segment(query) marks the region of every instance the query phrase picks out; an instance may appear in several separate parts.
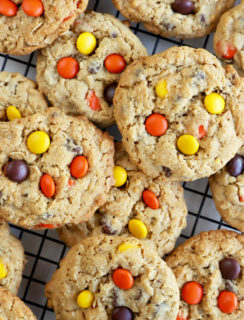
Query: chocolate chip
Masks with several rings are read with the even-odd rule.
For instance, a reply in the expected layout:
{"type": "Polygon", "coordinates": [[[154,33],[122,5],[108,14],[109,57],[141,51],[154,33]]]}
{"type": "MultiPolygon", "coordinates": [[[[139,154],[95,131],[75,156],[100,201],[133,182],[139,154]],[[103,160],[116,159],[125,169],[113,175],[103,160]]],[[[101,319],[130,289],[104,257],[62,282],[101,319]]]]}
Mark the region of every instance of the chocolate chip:
{"type": "Polygon", "coordinates": [[[116,82],[115,82],[111,84],[106,87],[104,91],[104,98],[108,104],[112,105],[113,104],[113,100],[116,88],[117,88],[118,83],[116,82]]]}
{"type": "Polygon", "coordinates": [[[162,166],[162,168],[166,177],[168,178],[171,177],[172,173],[170,169],[167,167],[162,166]]]}
{"type": "Polygon", "coordinates": [[[240,266],[238,262],[234,259],[230,258],[226,258],[222,260],[221,260],[219,264],[220,269],[222,276],[224,279],[233,280],[237,278],[239,276],[240,272],[240,266]]]}
{"type": "Polygon", "coordinates": [[[206,22],[206,17],[203,15],[201,15],[201,18],[200,18],[202,22],[206,22]]]}
{"type": "Polygon", "coordinates": [[[125,307],[119,307],[115,309],[114,310],[112,313],[111,319],[114,320],[132,320],[133,318],[133,314],[131,310],[129,308],[125,307]]]}
{"type": "Polygon", "coordinates": [[[186,0],[175,0],[175,1],[171,6],[172,10],[178,13],[185,15],[192,13],[193,13],[194,9],[194,3],[193,5],[192,1],[186,0]]]}
{"type": "Polygon", "coordinates": [[[12,160],[6,164],[4,168],[4,172],[8,179],[15,182],[20,182],[25,181],[29,174],[29,169],[25,161],[21,160],[12,160]]]}
{"type": "Polygon", "coordinates": [[[113,235],[117,232],[111,230],[111,229],[108,225],[104,225],[102,228],[103,232],[109,235],[113,235]]]}
{"type": "Polygon", "coordinates": [[[236,177],[242,173],[244,169],[244,159],[241,155],[237,154],[234,158],[227,163],[227,169],[230,175],[236,177]]]}

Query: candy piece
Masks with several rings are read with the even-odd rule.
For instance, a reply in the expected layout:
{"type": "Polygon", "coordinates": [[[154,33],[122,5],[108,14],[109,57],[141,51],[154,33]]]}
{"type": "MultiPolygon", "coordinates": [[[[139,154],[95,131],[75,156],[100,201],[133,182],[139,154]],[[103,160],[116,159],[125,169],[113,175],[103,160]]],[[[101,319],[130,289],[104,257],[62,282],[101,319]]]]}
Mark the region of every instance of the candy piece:
{"type": "Polygon", "coordinates": [[[225,107],[225,102],[224,98],[220,95],[216,93],[211,93],[205,97],[204,102],[205,107],[209,113],[214,114],[221,114],[225,107]]]}
{"type": "Polygon", "coordinates": [[[108,71],[112,73],[120,73],[125,69],[126,65],[126,63],[124,59],[121,55],[117,54],[111,54],[105,58],[104,65],[107,70],[108,71]]]}
{"type": "Polygon", "coordinates": [[[127,243],[123,243],[118,247],[118,251],[121,252],[121,253],[133,248],[139,248],[139,246],[135,244],[127,243]]]}
{"type": "Polygon", "coordinates": [[[218,299],[218,306],[220,310],[224,313],[230,314],[236,310],[238,305],[238,300],[236,294],[232,292],[228,291],[223,291],[219,294],[218,299]]]}
{"type": "Polygon", "coordinates": [[[166,118],[162,115],[157,113],[155,113],[149,116],[148,116],[145,122],[145,127],[147,132],[151,135],[157,137],[161,136],[167,131],[168,125],[166,118]]]}
{"type": "Polygon", "coordinates": [[[0,279],[2,279],[6,277],[7,276],[7,272],[6,268],[1,259],[0,260],[0,279]]]}
{"type": "Polygon", "coordinates": [[[111,320],[132,320],[133,318],[133,314],[131,310],[129,308],[125,307],[118,307],[114,309],[112,313],[111,320]]]}
{"type": "Polygon", "coordinates": [[[227,163],[226,167],[230,175],[236,177],[242,173],[244,169],[244,159],[241,155],[237,154],[236,156],[227,163]]]}
{"type": "Polygon", "coordinates": [[[244,197],[240,196],[239,199],[240,202],[244,202],[244,197]]]}
{"type": "Polygon", "coordinates": [[[201,139],[206,136],[207,132],[206,133],[205,129],[203,125],[200,125],[199,128],[199,138],[201,139]]]}
{"type": "Polygon", "coordinates": [[[142,196],[143,200],[146,205],[152,209],[158,209],[159,207],[159,201],[155,194],[152,191],[148,190],[144,190],[142,196]]]}
{"type": "Polygon", "coordinates": [[[40,182],[40,187],[42,192],[46,197],[51,198],[55,193],[55,184],[53,179],[50,175],[46,174],[45,174],[41,177],[40,182]]]}
{"type": "Polygon", "coordinates": [[[116,286],[120,288],[120,289],[127,290],[132,288],[134,283],[134,280],[132,275],[130,271],[121,268],[117,268],[113,273],[113,280],[116,286]]]}
{"type": "Polygon", "coordinates": [[[42,223],[37,225],[34,227],[39,228],[54,229],[59,227],[59,226],[57,223],[56,225],[52,224],[44,224],[42,223]]]}
{"type": "Polygon", "coordinates": [[[20,119],[21,117],[21,115],[18,109],[15,107],[11,105],[10,107],[9,105],[6,111],[7,117],[9,121],[13,120],[14,119],[20,119]]]}
{"type": "Polygon", "coordinates": [[[137,238],[142,239],[146,237],[147,235],[147,228],[145,224],[141,221],[137,219],[131,219],[129,222],[128,227],[131,234],[137,238]]]}
{"type": "Polygon", "coordinates": [[[75,181],[71,179],[68,180],[68,185],[71,186],[73,186],[75,183],[75,181]]]}
{"type": "Polygon", "coordinates": [[[42,1],[40,0],[23,0],[22,4],[22,8],[24,12],[28,15],[33,17],[37,17],[42,15],[44,11],[44,7],[42,1]]]}
{"type": "Polygon", "coordinates": [[[178,313],[176,320],[187,320],[187,318],[179,314],[178,313]]]}
{"type": "Polygon", "coordinates": [[[188,135],[182,135],[182,136],[178,138],[177,142],[177,146],[178,148],[183,154],[188,155],[193,155],[197,152],[199,148],[199,144],[197,140],[194,136],[188,135]]]}
{"type": "Polygon", "coordinates": [[[104,98],[106,102],[110,105],[114,104],[113,103],[113,100],[116,88],[117,88],[118,83],[116,82],[115,82],[111,84],[106,87],[104,91],[104,98]]]}
{"type": "Polygon", "coordinates": [[[127,173],[125,169],[123,167],[119,166],[115,166],[113,170],[113,174],[115,181],[115,182],[114,186],[116,187],[120,187],[124,185],[126,183],[127,179],[127,173]]]}
{"type": "Polygon", "coordinates": [[[57,64],[57,70],[60,76],[66,79],[71,79],[75,77],[79,71],[79,64],[77,60],[72,57],[64,57],[60,59],[57,64]]]}
{"type": "Polygon", "coordinates": [[[184,301],[191,305],[195,305],[200,303],[202,301],[203,295],[203,289],[202,285],[197,282],[193,281],[185,284],[182,289],[182,297],[184,301]]]}
{"type": "Polygon", "coordinates": [[[35,154],[41,154],[47,151],[50,145],[50,139],[47,133],[46,133],[42,131],[35,131],[30,134],[27,140],[27,146],[29,150],[35,154]]]}
{"type": "Polygon", "coordinates": [[[88,170],[88,162],[86,157],[82,156],[76,156],[72,161],[70,165],[70,169],[71,175],[75,178],[81,178],[85,176],[87,174],[88,170]]]}
{"type": "Polygon", "coordinates": [[[223,278],[226,279],[231,280],[235,280],[239,275],[241,270],[240,267],[239,263],[234,259],[232,258],[226,258],[222,260],[221,260],[219,264],[220,270],[223,278]]]}
{"type": "Polygon", "coordinates": [[[101,107],[100,101],[98,97],[96,95],[94,91],[89,91],[86,96],[86,98],[88,102],[91,109],[95,111],[99,110],[101,107]]]}
{"type": "Polygon", "coordinates": [[[163,98],[168,94],[167,85],[166,81],[164,80],[163,80],[159,82],[158,83],[156,86],[156,93],[158,97],[163,98]]]}
{"type": "Polygon", "coordinates": [[[17,12],[18,8],[16,4],[12,1],[8,0],[1,0],[0,3],[0,14],[4,14],[3,15],[11,17],[11,16],[15,16],[17,12]]]}
{"type": "Polygon", "coordinates": [[[88,290],[86,290],[82,291],[78,296],[77,299],[77,303],[81,308],[86,309],[91,307],[94,299],[94,296],[92,292],[88,290]]]}
{"type": "Polygon", "coordinates": [[[29,169],[25,161],[21,160],[11,160],[6,164],[4,168],[4,172],[6,176],[10,180],[16,182],[20,182],[25,181],[29,174],[29,169]]]}
{"type": "Polygon", "coordinates": [[[222,42],[218,42],[217,45],[217,50],[221,55],[223,59],[229,60],[233,59],[237,51],[237,49],[235,47],[228,43],[223,44],[222,42]]]}
{"type": "Polygon", "coordinates": [[[174,0],[176,1],[172,3],[171,7],[174,12],[179,13],[185,15],[189,14],[194,12],[194,5],[192,1],[186,0],[174,0]]]}
{"type": "Polygon", "coordinates": [[[96,40],[95,36],[91,33],[87,32],[83,32],[85,33],[80,34],[78,38],[76,43],[78,51],[85,55],[89,55],[90,54],[95,50],[97,41],[96,40]]]}

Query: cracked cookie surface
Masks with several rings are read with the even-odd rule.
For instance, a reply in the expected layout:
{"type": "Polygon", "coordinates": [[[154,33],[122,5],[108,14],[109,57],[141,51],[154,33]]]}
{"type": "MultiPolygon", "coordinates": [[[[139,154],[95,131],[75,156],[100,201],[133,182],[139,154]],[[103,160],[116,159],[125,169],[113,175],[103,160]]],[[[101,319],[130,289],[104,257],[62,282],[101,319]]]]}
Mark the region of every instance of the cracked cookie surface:
{"type": "Polygon", "coordinates": [[[12,223],[29,228],[40,228],[61,226],[67,223],[77,223],[88,220],[93,214],[106,200],[107,194],[113,182],[113,164],[114,146],[112,138],[107,133],[103,133],[84,117],[75,117],[67,116],[57,108],[49,108],[47,112],[38,114],[21,119],[0,123],[1,140],[0,153],[0,165],[2,169],[0,173],[0,216],[12,223]],[[40,154],[34,153],[33,147],[40,148],[44,136],[44,143],[50,138],[50,145],[40,154]],[[75,169],[80,170],[79,165],[83,166],[85,161],[85,174],[77,176],[75,169]],[[51,195],[47,192],[54,190],[51,195]],[[22,160],[16,163],[14,160],[22,160]],[[25,174],[23,178],[23,170],[25,174]]]}
{"type": "MultiPolygon", "coordinates": [[[[209,178],[209,180],[213,198],[217,209],[225,221],[232,226],[241,231],[244,232],[244,164],[243,165],[243,170],[240,169],[239,175],[235,176],[231,175],[226,166],[215,174],[209,178]]],[[[238,155],[244,157],[244,146],[238,151],[238,155]]],[[[244,158],[242,162],[244,163],[244,158]]]]}
{"type": "Polygon", "coordinates": [[[51,1],[47,0],[41,0],[44,8],[44,12],[42,15],[34,17],[29,15],[23,10],[22,6],[23,0],[10,0],[17,5],[17,13],[13,16],[7,16],[0,13],[0,52],[7,54],[23,55],[28,54],[39,48],[41,48],[53,42],[59,35],[68,30],[77,15],[84,11],[86,9],[88,1],[86,0],[55,0],[51,1]]]}
{"type": "Polygon", "coordinates": [[[219,0],[215,1],[199,0],[189,1],[193,6],[193,11],[188,14],[183,14],[179,12],[175,12],[172,8],[173,3],[177,1],[174,0],[112,0],[115,6],[124,16],[133,21],[142,22],[147,29],[152,32],[166,37],[189,38],[198,38],[206,35],[213,31],[221,15],[230,8],[232,7],[235,2],[234,0],[219,0]]]}
{"type": "Polygon", "coordinates": [[[12,293],[17,294],[22,278],[22,273],[25,263],[24,250],[20,241],[12,235],[10,233],[9,227],[7,223],[0,219],[0,268],[1,272],[0,281],[0,290],[3,286],[12,292],[12,293]]]}
{"type": "Polygon", "coordinates": [[[203,232],[198,235],[191,238],[177,248],[171,255],[166,258],[167,263],[174,273],[181,293],[180,309],[179,314],[183,319],[196,320],[239,320],[243,319],[244,307],[243,301],[244,283],[244,278],[243,274],[244,266],[244,236],[232,231],[224,230],[213,230],[215,231],[203,232]],[[183,289],[184,285],[193,281],[203,286],[203,296],[201,301],[194,305],[188,304],[183,298],[183,289]],[[226,291],[234,293],[238,299],[238,304],[236,310],[228,314],[221,311],[218,305],[218,297],[222,291],[226,291]],[[239,269],[236,273],[232,280],[230,279],[233,274],[234,268],[229,269],[229,275],[224,275],[224,271],[220,264],[226,259],[230,259],[235,261],[232,267],[239,265],[239,269]]]}
{"type": "Polygon", "coordinates": [[[244,76],[244,18],[243,20],[244,12],[244,2],[242,1],[239,5],[233,8],[224,14],[221,18],[216,30],[214,37],[214,49],[217,56],[227,63],[232,63],[242,76],[244,76]]]}
{"type": "Polygon", "coordinates": [[[33,81],[25,77],[18,73],[11,73],[4,71],[0,73],[0,121],[8,121],[6,111],[9,106],[13,106],[17,108],[21,115],[21,117],[25,117],[31,115],[35,113],[42,112],[46,110],[48,106],[46,101],[43,95],[39,92],[37,88],[37,84],[33,81]]]}
{"type": "Polygon", "coordinates": [[[121,143],[116,143],[115,161],[115,165],[124,168],[127,172],[127,182],[121,188],[112,187],[109,193],[107,201],[88,222],[79,224],[78,226],[67,225],[57,230],[60,236],[63,241],[71,247],[86,237],[91,236],[97,236],[102,234],[119,235],[131,235],[127,224],[133,219],[137,219],[144,223],[147,229],[147,235],[145,239],[151,241],[159,255],[162,256],[172,250],[181,231],[186,225],[187,208],[183,196],[183,190],[178,182],[167,183],[159,178],[153,179],[146,176],[140,171],[130,162],[127,154],[124,150],[121,143]],[[158,208],[155,209],[147,205],[143,199],[144,190],[153,192],[154,198],[158,200],[158,208]]]}
{"type": "Polygon", "coordinates": [[[104,14],[96,12],[88,12],[79,16],[68,31],[61,36],[50,46],[45,48],[39,52],[37,63],[37,80],[41,90],[49,99],[52,103],[62,109],[65,113],[73,115],[85,114],[92,121],[104,127],[114,124],[114,108],[111,101],[107,101],[104,96],[104,92],[107,87],[118,82],[120,77],[120,73],[113,73],[108,71],[103,64],[105,60],[109,55],[116,54],[120,55],[127,65],[140,57],[148,55],[146,50],[140,41],[132,31],[119,20],[108,14],[104,14]],[[79,64],[79,70],[75,77],[71,79],[65,79],[57,72],[57,65],[61,58],[72,56],[79,64]],[[88,32],[96,37],[96,47],[89,55],[83,54],[77,49],[76,43],[78,36],[84,32],[88,32]],[[98,105],[97,108],[91,107],[87,98],[89,93],[93,93],[98,105]]]}
{"type": "Polygon", "coordinates": [[[150,57],[143,58],[131,64],[123,74],[121,78],[114,97],[115,111],[115,118],[122,136],[124,146],[131,160],[135,164],[148,175],[153,177],[164,175],[167,180],[189,181],[209,176],[224,166],[235,154],[242,144],[244,129],[243,119],[244,115],[244,89],[243,80],[230,65],[225,70],[212,54],[203,49],[194,49],[186,47],[174,47],[150,57]],[[224,108],[222,112],[218,114],[210,113],[205,104],[205,98],[213,95],[218,101],[223,102],[224,108]],[[198,150],[188,154],[179,149],[179,138],[185,135],[190,136],[191,141],[186,148],[198,145],[198,150]],[[149,123],[149,130],[147,126],[147,120],[156,115],[156,125],[149,123]],[[160,94],[164,94],[163,98],[157,95],[157,85],[161,86],[160,94]],[[157,135],[158,119],[159,116],[159,128],[164,130],[157,135]]]}
{"type": "Polygon", "coordinates": [[[16,296],[6,289],[0,287],[0,319],[3,320],[36,320],[36,318],[33,314],[31,310],[16,296]]]}
{"type": "Polygon", "coordinates": [[[48,304],[54,308],[57,320],[71,319],[71,320],[84,318],[88,320],[96,319],[99,320],[109,320],[114,309],[122,306],[130,309],[134,316],[134,320],[175,320],[178,310],[179,294],[176,282],[172,272],[166,264],[149,245],[137,239],[123,236],[119,237],[103,236],[101,235],[97,237],[90,237],[85,239],[78,244],[72,247],[66,256],[61,262],[60,267],[54,274],[52,279],[46,286],[46,295],[48,299],[48,304]],[[126,274],[131,273],[134,282],[132,287],[126,290],[119,288],[114,281],[114,273],[118,268],[126,270],[126,274]],[[93,300],[89,308],[83,310],[77,303],[77,296],[86,289],[90,291],[93,295],[93,300]],[[124,244],[130,246],[125,248],[124,244]]]}

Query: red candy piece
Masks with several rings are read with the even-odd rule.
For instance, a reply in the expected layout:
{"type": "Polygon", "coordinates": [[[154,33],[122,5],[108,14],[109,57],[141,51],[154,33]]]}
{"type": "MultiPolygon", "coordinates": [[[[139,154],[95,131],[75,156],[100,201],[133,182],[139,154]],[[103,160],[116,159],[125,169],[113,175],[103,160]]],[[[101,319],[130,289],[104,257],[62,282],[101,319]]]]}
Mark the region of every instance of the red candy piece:
{"type": "Polygon", "coordinates": [[[205,129],[203,125],[200,125],[199,128],[199,138],[201,139],[206,136],[207,132],[206,133],[205,129]]]}
{"type": "Polygon", "coordinates": [[[161,136],[167,131],[168,125],[166,118],[162,115],[157,113],[154,113],[147,117],[146,121],[145,122],[145,126],[146,130],[150,135],[158,137],[161,136]]]}
{"type": "Polygon", "coordinates": [[[22,8],[24,12],[28,15],[33,17],[37,17],[42,15],[44,11],[44,7],[42,1],[40,0],[23,0],[22,4],[22,8]]]}
{"type": "Polygon", "coordinates": [[[152,191],[148,190],[144,190],[142,196],[143,200],[146,205],[152,209],[158,209],[159,207],[159,201],[155,194],[152,191]]]}
{"type": "Polygon", "coordinates": [[[223,291],[219,294],[218,299],[218,306],[220,310],[224,313],[230,314],[236,310],[238,305],[238,300],[236,294],[232,292],[228,291],[223,291]]]}
{"type": "Polygon", "coordinates": [[[87,94],[86,98],[88,102],[91,109],[95,111],[99,110],[101,107],[100,101],[98,97],[96,96],[94,91],[89,91],[87,94]]]}
{"type": "Polygon", "coordinates": [[[237,51],[237,49],[230,44],[228,43],[227,42],[225,46],[223,43],[219,42],[217,44],[217,49],[218,51],[221,55],[223,59],[225,59],[229,60],[233,58],[237,51]]]}
{"type": "Polygon", "coordinates": [[[108,71],[112,73],[120,73],[125,69],[126,65],[126,63],[124,59],[121,55],[117,54],[111,54],[105,58],[104,65],[107,70],[108,71]]]}
{"type": "Polygon", "coordinates": [[[240,202],[244,202],[244,197],[240,196],[239,199],[240,202]]]}
{"type": "Polygon", "coordinates": [[[42,192],[46,197],[51,198],[55,193],[55,184],[53,179],[50,175],[46,174],[45,174],[41,177],[40,182],[40,187],[42,192]]]}
{"type": "Polygon", "coordinates": [[[70,171],[72,176],[76,178],[81,178],[87,174],[88,170],[88,162],[86,158],[87,157],[81,156],[76,156],[72,161],[70,165],[70,171]]]}
{"type": "Polygon", "coordinates": [[[60,76],[66,79],[71,79],[75,77],[79,71],[79,64],[77,61],[77,60],[72,57],[64,57],[59,60],[57,64],[57,70],[60,76]]]}
{"type": "Polygon", "coordinates": [[[0,0],[0,14],[4,14],[3,15],[11,17],[11,16],[15,16],[17,12],[18,8],[16,4],[13,2],[9,0],[0,0]]]}
{"type": "Polygon", "coordinates": [[[203,289],[202,285],[197,282],[193,281],[185,284],[182,289],[182,297],[184,301],[191,305],[195,305],[200,303],[202,301],[203,295],[203,289]]]}
{"type": "Polygon", "coordinates": [[[131,289],[134,283],[134,280],[132,275],[130,271],[120,268],[113,272],[113,280],[116,286],[117,286],[121,289],[126,290],[131,289]]]}
{"type": "Polygon", "coordinates": [[[53,229],[58,227],[60,225],[49,224],[45,224],[41,223],[41,224],[34,226],[34,228],[40,228],[53,229]]]}

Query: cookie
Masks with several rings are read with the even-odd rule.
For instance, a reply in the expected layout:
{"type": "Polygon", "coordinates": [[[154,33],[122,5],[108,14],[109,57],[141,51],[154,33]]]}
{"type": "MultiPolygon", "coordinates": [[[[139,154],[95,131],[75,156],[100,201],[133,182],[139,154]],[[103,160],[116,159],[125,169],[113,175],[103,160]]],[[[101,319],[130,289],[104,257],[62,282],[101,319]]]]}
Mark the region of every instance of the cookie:
{"type": "Polygon", "coordinates": [[[0,319],[3,320],[36,320],[36,318],[33,314],[32,312],[20,299],[5,288],[0,287],[0,319]]]}
{"type": "Polygon", "coordinates": [[[232,7],[235,2],[234,0],[218,0],[214,1],[202,0],[162,0],[158,1],[154,0],[112,0],[115,6],[124,16],[133,21],[138,22],[142,22],[147,29],[152,32],[167,37],[175,37],[183,39],[188,38],[197,38],[205,36],[215,29],[217,23],[221,15],[226,11],[232,7]]]}
{"type": "Polygon", "coordinates": [[[71,225],[67,225],[57,230],[61,238],[67,245],[72,246],[81,240],[88,236],[98,236],[102,234],[117,235],[132,235],[138,238],[150,240],[158,253],[161,256],[169,252],[174,248],[175,242],[181,231],[186,225],[186,220],[187,210],[183,195],[183,190],[178,182],[165,182],[159,178],[153,179],[146,176],[133,165],[129,160],[128,155],[124,150],[121,143],[116,143],[115,162],[115,182],[121,181],[122,186],[111,188],[107,201],[97,212],[92,219],[85,223],[80,224],[76,226],[71,225]]]}
{"type": "Polygon", "coordinates": [[[0,219],[0,290],[3,286],[12,292],[12,293],[17,294],[22,278],[22,273],[25,263],[24,250],[20,241],[10,234],[9,227],[7,223],[0,219]]]}
{"type": "Polygon", "coordinates": [[[99,206],[103,205],[106,200],[107,194],[113,182],[113,167],[114,145],[112,139],[107,133],[103,133],[84,117],[75,117],[67,116],[57,108],[50,108],[45,113],[41,113],[21,119],[0,123],[0,138],[1,142],[0,151],[0,197],[0,216],[10,222],[23,227],[36,229],[47,228],[53,228],[69,223],[77,224],[90,218],[99,206]]]}
{"type": "Polygon", "coordinates": [[[146,174],[153,178],[163,174],[166,180],[189,181],[209,176],[224,166],[235,154],[242,144],[244,129],[244,82],[230,65],[225,71],[214,55],[203,49],[195,49],[187,47],[173,47],[161,53],[148,57],[143,58],[131,64],[122,75],[114,96],[115,112],[115,118],[123,138],[124,146],[132,161],[146,174]]]}
{"type": "Polygon", "coordinates": [[[39,92],[37,88],[37,84],[33,81],[25,77],[18,73],[11,73],[4,71],[0,73],[0,121],[8,121],[17,118],[25,117],[39,112],[44,112],[48,106],[46,101],[43,95],[39,92]]]}
{"type": "Polygon", "coordinates": [[[225,230],[214,230],[216,231],[203,232],[187,241],[176,249],[166,260],[167,263],[174,273],[181,293],[180,309],[177,320],[209,320],[207,319],[216,320],[239,320],[243,319],[244,309],[243,299],[244,281],[244,236],[234,232],[225,230]]]}
{"type": "Polygon", "coordinates": [[[111,126],[114,122],[114,117],[113,96],[122,71],[133,61],[147,54],[146,50],[138,38],[121,21],[110,15],[96,12],[88,12],[79,16],[72,25],[71,29],[58,38],[52,45],[40,51],[37,60],[37,79],[40,89],[48,98],[52,103],[60,108],[66,113],[73,115],[85,115],[92,121],[103,127],[111,126]]]}
{"type": "Polygon", "coordinates": [[[45,47],[54,41],[59,35],[68,30],[78,14],[82,13],[87,7],[88,0],[55,0],[51,1],[47,0],[37,0],[33,2],[32,0],[1,0],[0,5],[0,52],[7,54],[22,55],[28,54],[39,48],[45,47]]]}
{"type": "Polygon", "coordinates": [[[238,152],[233,159],[228,162],[226,166],[214,175],[209,178],[209,181],[212,193],[213,198],[217,209],[223,218],[227,223],[243,232],[244,232],[244,145],[238,152]]]}
{"type": "Polygon", "coordinates": [[[214,48],[216,55],[226,63],[232,63],[242,76],[244,76],[244,22],[243,18],[244,12],[244,2],[240,2],[242,3],[227,12],[222,16],[216,30],[214,37],[214,48]]]}
{"type": "Polygon", "coordinates": [[[60,267],[54,274],[51,281],[46,286],[46,294],[49,306],[53,307],[57,319],[62,320],[66,319],[109,320],[124,319],[133,320],[175,320],[179,306],[179,294],[176,282],[172,272],[154,250],[144,242],[130,237],[114,237],[101,235],[96,237],[89,237],[72,247],[66,256],[61,262],[60,267]]]}

